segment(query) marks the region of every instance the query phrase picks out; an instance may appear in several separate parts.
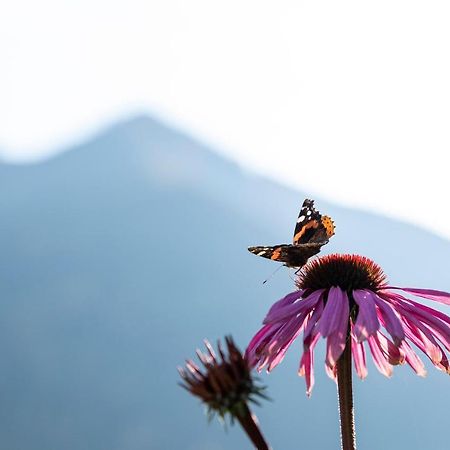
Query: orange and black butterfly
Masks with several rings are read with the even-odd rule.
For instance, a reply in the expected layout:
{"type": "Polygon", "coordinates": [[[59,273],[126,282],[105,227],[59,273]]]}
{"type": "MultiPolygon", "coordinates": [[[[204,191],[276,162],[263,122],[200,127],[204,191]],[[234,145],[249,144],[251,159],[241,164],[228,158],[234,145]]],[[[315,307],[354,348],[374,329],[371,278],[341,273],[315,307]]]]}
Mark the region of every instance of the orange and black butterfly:
{"type": "Polygon", "coordinates": [[[299,268],[306,264],[310,257],[319,253],[322,246],[328,243],[329,238],[334,235],[334,224],[332,220],[329,216],[322,216],[314,207],[314,200],[305,199],[298,217],[294,233],[293,244],[282,244],[274,246],[263,246],[249,247],[248,250],[255,255],[281,262],[288,267],[299,268]]]}

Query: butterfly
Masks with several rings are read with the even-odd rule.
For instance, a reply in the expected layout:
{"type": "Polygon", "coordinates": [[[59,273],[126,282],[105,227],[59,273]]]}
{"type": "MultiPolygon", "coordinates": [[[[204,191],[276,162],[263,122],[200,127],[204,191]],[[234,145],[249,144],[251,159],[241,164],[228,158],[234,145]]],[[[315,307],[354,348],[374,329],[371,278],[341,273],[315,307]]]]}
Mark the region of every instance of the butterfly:
{"type": "Polygon", "coordinates": [[[249,247],[248,250],[255,255],[281,262],[287,267],[300,268],[305,265],[310,257],[319,253],[322,246],[328,243],[329,238],[334,235],[335,226],[333,220],[328,216],[322,216],[314,207],[314,200],[305,199],[299,214],[294,231],[293,244],[282,244],[274,246],[259,246],[249,247]]]}

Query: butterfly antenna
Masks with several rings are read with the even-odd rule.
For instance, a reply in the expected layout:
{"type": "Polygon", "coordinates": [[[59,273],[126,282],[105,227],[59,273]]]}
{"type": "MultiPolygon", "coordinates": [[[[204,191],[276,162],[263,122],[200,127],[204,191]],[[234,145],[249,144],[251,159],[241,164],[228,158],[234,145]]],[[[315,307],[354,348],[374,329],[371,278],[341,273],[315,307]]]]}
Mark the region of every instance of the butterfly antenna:
{"type": "Polygon", "coordinates": [[[300,267],[295,270],[293,276],[291,271],[290,273],[289,271],[289,275],[291,279],[291,280],[295,282],[295,276],[298,276],[301,271],[301,270],[303,266],[300,267]]]}
{"type": "Polygon", "coordinates": [[[268,278],[264,280],[262,284],[264,284],[274,276],[276,272],[278,272],[283,265],[279,265],[281,266],[277,267],[268,278]]]}

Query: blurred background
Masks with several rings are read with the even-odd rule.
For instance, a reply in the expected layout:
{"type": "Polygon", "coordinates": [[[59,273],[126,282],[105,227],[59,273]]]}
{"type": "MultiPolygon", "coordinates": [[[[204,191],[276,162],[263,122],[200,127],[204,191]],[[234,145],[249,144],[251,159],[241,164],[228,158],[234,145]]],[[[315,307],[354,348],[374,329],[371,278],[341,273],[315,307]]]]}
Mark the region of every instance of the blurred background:
{"type": "MultiPolygon", "coordinates": [[[[293,1],[103,1],[18,0],[4,4],[0,18],[0,221],[0,448],[7,450],[219,449],[251,448],[240,429],[223,430],[218,422],[207,424],[202,406],[177,386],[177,368],[206,337],[214,340],[230,332],[244,349],[271,303],[293,289],[292,272],[285,268],[263,285],[277,265],[247,253],[248,245],[289,243],[303,198],[315,198],[317,209],[335,219],[336,234],[322,252],[362,253],[382,265],[393,284],[450,290],[448,275],[450,221],[448,172],[450,80],[450,7],[446,1],[313,2],[293,1]]],[[[355,383],[358,442],[362,449],[448,449],[448,377],[430,366],[426,380],[416,377],[408,367],[397,367],[388,381],[369,364],[369,378],[355,383]]],[[[324,375],[322,346],[316,359],[316,386],[311,399],[306,399],[304,380],[295,375],[302,348],[298,343],[270,376],[262,375],[273,401],[256,411],[274,449],[338,448],[339,434],[335,385],[324,375]]]]}

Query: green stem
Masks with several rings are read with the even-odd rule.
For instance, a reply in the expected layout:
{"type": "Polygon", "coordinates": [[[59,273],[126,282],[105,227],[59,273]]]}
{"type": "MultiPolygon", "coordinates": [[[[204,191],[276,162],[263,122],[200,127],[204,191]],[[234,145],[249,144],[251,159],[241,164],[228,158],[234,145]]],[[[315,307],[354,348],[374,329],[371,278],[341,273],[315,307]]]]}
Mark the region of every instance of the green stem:
{"type": "Polygon", "coordinates": [[[337,363],[337,378],[341,435],[342,450],[356,450],[356,442],[354,416],[352,385],[351,346],[351,339],[349,335],[343,354],[342,354],[337,363]]]}

